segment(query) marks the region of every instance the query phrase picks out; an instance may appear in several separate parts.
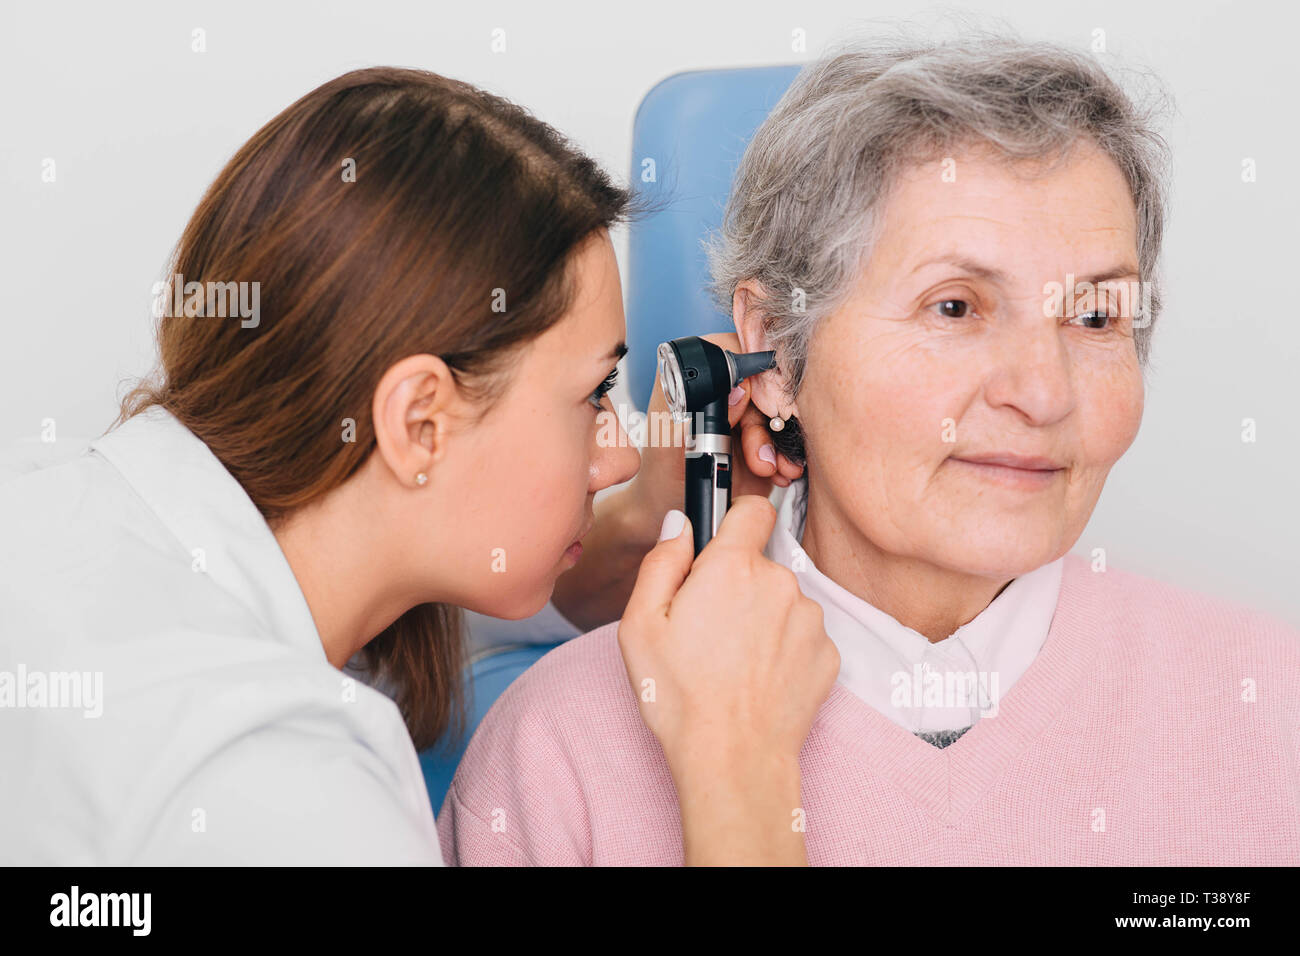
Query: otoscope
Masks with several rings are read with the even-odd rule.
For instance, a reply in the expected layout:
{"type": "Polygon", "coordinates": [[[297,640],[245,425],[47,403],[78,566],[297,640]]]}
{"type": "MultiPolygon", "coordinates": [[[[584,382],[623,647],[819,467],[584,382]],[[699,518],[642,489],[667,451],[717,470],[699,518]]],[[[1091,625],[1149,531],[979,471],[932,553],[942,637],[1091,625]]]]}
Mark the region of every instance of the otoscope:
{"type": "Polygon", "coordinates": [[[665,399],[675,422],[695,421],[685,449],[685,512],[692,525],[695,555],[700,552],[716,533],[731,502],[731,427],[728,420],[728,394],[745,378],[775,366],[775,351],[734,353],[694,335],[660,343],[657,352],[659,372],[665,399]]]}

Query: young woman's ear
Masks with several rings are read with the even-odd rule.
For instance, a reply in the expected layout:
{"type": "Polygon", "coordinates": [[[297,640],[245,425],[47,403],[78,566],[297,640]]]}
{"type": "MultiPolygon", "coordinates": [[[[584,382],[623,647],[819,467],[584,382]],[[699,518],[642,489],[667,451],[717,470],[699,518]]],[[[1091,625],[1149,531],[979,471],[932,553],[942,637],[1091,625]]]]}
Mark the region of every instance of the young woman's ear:
{"type": "Polygon", "coordinates": [[[457,398],[456,384],[450,370],[438,356],[417,353],[400,360],[385,372],[374,392],[372,411],[378,452],[384,462],[400,484],[418,487],[430,479],[438,461],[445,456],[452,408],[457,398]]]}
{"type": "MultiPolygon", "coordinates": [[[[771,349],[763,324],[761,312],[757,305],[762,293],[762,286],[754,280],[746,280],[738,284],[733,296],[733,320],[744,351],[751,352],[771,349]]],[[[747,378],[752,403],[766,416],[786,419],[797,414],[796,404],[788,398],[785,389],[786,379],[778,367],[747,378]]]]}

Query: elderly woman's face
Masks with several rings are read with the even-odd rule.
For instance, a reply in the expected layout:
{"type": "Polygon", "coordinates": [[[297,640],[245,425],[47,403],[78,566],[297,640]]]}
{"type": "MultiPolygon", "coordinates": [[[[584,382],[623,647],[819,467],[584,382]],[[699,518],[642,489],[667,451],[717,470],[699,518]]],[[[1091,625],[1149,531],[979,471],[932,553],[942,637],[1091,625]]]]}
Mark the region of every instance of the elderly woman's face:
{"type": "Polygon", "coordinates": [[[1137,282],[1136,213],[1125,179],[1112,161],[1089,143],[1055,171],[1033,179],[1020,178],[1005,162],[977,152],[955,155],[955,181],[944,181],[939,163],[914,169],[900,181],[884,207],[884,224],[868,268],[850,301],[816,328],[796,409],[807,435],[811,481],[826,510],[884,551],[975,574],[1015,576],[1067,553],[1086,525],[1110,468],[1132,442],[1139,428],[1144,392],[1133,336],[1135,297],[1100,296],[1063,311],[1051,307],[1050,284],[1101,276],[1127,284],[1137,282]]]}

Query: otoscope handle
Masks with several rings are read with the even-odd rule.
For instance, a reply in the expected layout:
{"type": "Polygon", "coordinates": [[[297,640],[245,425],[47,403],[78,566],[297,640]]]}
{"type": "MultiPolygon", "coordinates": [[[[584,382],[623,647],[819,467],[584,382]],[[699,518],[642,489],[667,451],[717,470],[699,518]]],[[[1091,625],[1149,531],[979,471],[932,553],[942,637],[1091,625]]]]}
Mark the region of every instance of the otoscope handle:
{"type": "MultiPolygon", "coordinates": [[[[695,555],[699,554],[716,533],[731,503],[731,432],[706,432],[692,436],[692,442],[685,455],[685,499],[686,513],[692,524],[695,555]]],[[[718,410],[711,405],[707,411],[716,416],[718,410]]],[[[725,398],[719,403],[725,408],[725,398]]]]}
{"type": "MultiPolygon", "coordinates": [[[[716,493],[715,488],[717,456],[709,453],[687,456],[685,462],[685,499],[686,513],[693,528],[694,552],[697,556],[714,535],[716,493]]],[[[729,486],[728,495],[727,505],[729,505],[729,486]]]]}

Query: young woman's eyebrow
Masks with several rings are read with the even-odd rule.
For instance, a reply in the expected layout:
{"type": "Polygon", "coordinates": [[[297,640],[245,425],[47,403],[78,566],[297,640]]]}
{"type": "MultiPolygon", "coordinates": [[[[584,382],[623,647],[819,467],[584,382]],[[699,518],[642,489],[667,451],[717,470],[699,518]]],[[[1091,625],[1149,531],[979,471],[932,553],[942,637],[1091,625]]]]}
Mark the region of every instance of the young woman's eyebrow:
{"type": "Polygon", "coordinates": [[[601,363],[602,367],[609,367],[611,364],[615,366],[620,359],[629,352],[625,341],[620,341],[607,353],[596,360],[601,363]]]}

